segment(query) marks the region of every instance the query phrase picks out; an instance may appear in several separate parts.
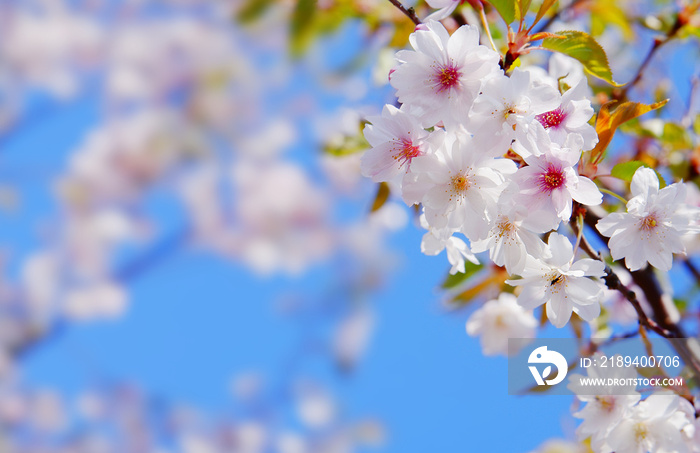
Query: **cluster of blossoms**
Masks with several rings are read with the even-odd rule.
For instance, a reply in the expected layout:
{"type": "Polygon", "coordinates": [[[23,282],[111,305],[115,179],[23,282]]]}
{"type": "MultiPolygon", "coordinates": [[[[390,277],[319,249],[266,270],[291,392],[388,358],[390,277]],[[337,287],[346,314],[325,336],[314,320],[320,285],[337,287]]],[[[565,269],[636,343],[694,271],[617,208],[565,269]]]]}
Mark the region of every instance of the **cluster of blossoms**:
{"type": "Polygon", "coordinates": [[[270,398],[271,389],[256,375],[240,375],[233,383],[234,401],[226,414],[208,414],[188,405],[170,402],[148,394],[134,385],[113,383],[88,389],[75,397],[68,397],[49,389],[33,390],[15,382],[0,385],[0,426],[3,431],[0,446],[3,452],[88,453],[146,452],[197,453],[258,453],[269,451],[284,453],[318,453],[356,450],[363,447],[380,445],[383,441],[384,427],[372,418],[348,418],[334,395],[314,381],[304,380],[295,381],[288,398],[270,398]],[[297,423],[293,425],[281,422],[282,414],[290,412],[297,423]],[[231,415],[242,410],[244,415],[231,415]]]}
{"type": "MultiPolygon", "coordinates": [[[[570,378],[569,388],[576,394],[579,401],[587,405],[573,415],[583,420],[577,431],[578,440],[590,438],[592,450],[599,453],[653,451],[668,451],[690,453],[700,451],[700,419],[695,419],[695,407],[682,397],[667,391],[655,392],[642,401],[633,383],[624,388],[600,386],[595,389],[596,395],[590,395],[591,388],[579,387],[576,383],[580,383],[581,375],[573,374],[570,378]]],[[[595,378],[625,380],[632,383],[639,376],[634,368],[616,367],[618,368],[592,367],[588,369],[588,377],[595,378]]],[[[597,352],[597,360],[602,359],[597,352]]]]}
{"type": "Polygon", "coordinates": [[[574,248],[567,237],[551,233],[546,244],[541,238],[542,234],[556,230],[572,216],[573,200],[586,206],[602,203],[602,194],[591,180],[578,174],[576,167],[583,150],[591,149],[597,141],[595,131],[588,123],[594,111],[586,98],[587,86],[584,77],[561,95],[556,78],[517,69],[508,76],[499,68],[499,54],[480,44],[478,31],[472,26],[462,26],[452,35],[438,22],[431,21],[417,29],[410,39],[414,50],[401,51],[396,55],[400,64],[390,75],[390,82],[396,89],[401,109],[386,105],[381,117],[371,118],[364,134],[373,147],[363,156],[362,172],[376,181],[393,183],[407,204],[422,204],[423,224],[428,230],[421,247],[425,254],[436,254],[446,248],[453,273],[464,270],[464,260],[478,261],[473,253],[488,251],[491,261],[523,279],[509,281],[523,287],[517,302],[529,310],[546,303],[547,316],[558,327],[565,325],[574,311],[588,321],[598,316],[603,289],[602,283],[590,278],[603,276],[603,264],[589,259],[574,261],[574,248]]]}
{"type": "MultiPolygon", "coordinates": [[[[298,413],[305,430],[280,430],[276,419],[229,421],[208,425],[194,420],[176,428],[168,448],[161,447],[158,429],[173,420],[153,420],[148,408],[128,406],[131,396],[120,393],[90,397],[88,415],[55,394],[37,393],[14,383],[26,351],[49,339],[69,321],[83,321],[120,316],[127,308],[132,279],[174,249],[195,242],[215,253],[236,259],[257,273],[299,273],[338,250],[359,251],[351,257],[373,263],[385,259],[386,249],[379,246],[387,229],[398,227],[400,216],[390,214],[393,203],[342,231],[332,224],[330,181],[317,181],[305,168],[282,155],[297,138],[292,120],[263,108],[271,86],[278,90],[291,69],[281,64],[272,71],[261,71],[250,54],[249,37],[230,25],[235,1],[188,0],[167,5],[157,0],[129,2],[73,2],[69,0],[40,0],[3,5],[0,53],[0,134],[23,120],[24,97],[37,92],[64,99],[85,92],[97,91],[105,114],[86,134],[78,148],[68,151],[64,172],[50,177],[56,190],[57,214],[42,229],[45,241],[21,260],[19,282],[0,275],[0,403],[1,451],[52,451],[97,452],[126,451],[239,452],[277,451],[290,452],[351,451],[377,433],[373,422],[350,422],[315,392],[305,392],[300,398],[298,413]],[[152,200],[165,194],[181,202],[183,218],[162,220],[152,200]],[[153,7],[173,13],[150,16],[153,7]],[[100,434],[114,431],[117,438],[100,434]]],[[[348,369],[360,358],[372,330],[372,309],[347,300],[347,311],[334,299],[335,312],[314,318],[335,328],[327,340],[331,357],[348,369]]],[[[368,183],[359,176],[359,161],[351,183],[368,183]]],[[[320,312],[327,307],[304,307],[304,314],[320,312]]],[[[342,275],[347,285],[349,267],[345,260],[342,275]]]]}
{"type": "MultiPolygon", "coordinates": [[[[565,78],[536,69],[528,70],[516,68],[508,75],[499,66],[499,54],[480,44],[477,28],[465,24],[450,35],[441,23],[432,20],[419,26],[409,39],[413,49],[397,52],[398,65],[389,75],[401,108],[386,105],[380,117],[370,118],[364,134],[372,147],[362,158],[362,173],[376,182],[388,182],[408,205],[421,204],[423,211],[421,222],[427,230],[422,243],[422,252],[433,255],[446,249],[452,273],[463,272],[466,260],[478,263],[475,253],[488,252],[490,259],[513,277],[506,282],[520,288],[517,302],[528,311],[545,304],[547,317],[557,328],[566,325],[573,313],[590,322],[598,317],[605,287],[599,279],[605,275],[603,262],[591,259],[576,259],[576,250],[569,237],[556,232],[575,215],[574,205],[593,206],[602,204],[603,196],[594,182],[577,171],[582,152],[593,149],[599,139],[589,121],[595,113],[587,96],[590,91],[583,75],[565,78]]],[[[613,259],[625,259],[632,271],[648,263],[666,271],[671,267],[672,253],[685,252],[680,237],[696,229],[697,213],[684,206],[685,191],[681,183],[660,190],[654,171],[642,167],[635,175],[627,214],[613,214],[602,219],[597,228],[610,237],[613,259]],[[644,247],[634,247],[638,239],[644,247]]],[[[487,324],[503,319],[507,310],[514,324],[506,331],[530,332],[533,320],[500,301],[502,308],[485,308],[467,329],[474,333],[488,330],[487,324]]],[[[492,345],[492,352],[504,352],[500,346],[492,345]]]]}

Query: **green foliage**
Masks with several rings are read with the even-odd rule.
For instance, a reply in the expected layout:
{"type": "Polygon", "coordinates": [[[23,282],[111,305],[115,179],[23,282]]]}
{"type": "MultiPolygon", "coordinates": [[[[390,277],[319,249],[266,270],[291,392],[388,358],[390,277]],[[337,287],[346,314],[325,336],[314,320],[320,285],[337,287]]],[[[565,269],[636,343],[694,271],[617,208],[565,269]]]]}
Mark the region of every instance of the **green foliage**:
{"type": "Polygon", "coordinates": [[[451,289],[456,287],[463,283],[473,275],[484,267],[480,264],[475,264],[466,260],[465,265],[465,273],[457,273],[453,275],[448,275],[446,279],[443,281],[442,286],[443,289],[451,289]]]}
{"type": "Polygon", "coordinates": [[[533,25],[537,23],[544,17],[547,12],[558,0],[544,0],[538,10],[535,20],[534,19],[533,25]]]}
{"type": "Polygon", "coordinates": [[[595,36],[599,36],[607,29],[614,27],[618,28],[622,32],[623,36],[626,40],[632,39],[634,35],[629,19],[623,10],[613,2],[606,0],[593,0],[590,4],[589,9],[591,16],[591,35],[595,36]]]}
{"type": "Polygon", "coordinates": [[[516,0],[488,0],[490,4],[492,4],[504,20],[507,25],[511,24],[515,20],[516,14],[516,0]]]}
{"type": "Polygon", "coordinates": [[[236,16],[237,21],[243,24],[251,23],[260,18],[275,2],[275,0],[247,0],[236,16]]]}
{"type": "Polygon", "coordinates": [[[316,0],[298,0],[292,15],[290,25],[290,49],[293,56],[298,57],[305,51],[312,39],[318,26],[316,19],[317,10],[316,5],[316,0]]]}
{"type": "MultiPolygon", "coordinates": [[[[615,165],[611,171],[611,176],[623,180],[627,182],[631,182],[635,172],[641,167],[652,168],[644,162],[640,161],[627,161],[615,165]]],[[[658,171],[654,170],[659,180],[660,186],[662,188],[666,186],[665,180],[661,174],[658,171]]]]}
{"type": "Polygon", "coordinates": [[[532,2],[532,0],[516,0],[517,9],[516,10],[517,19],[520,20],[524,19],[527,13],[532,2]]]}
{"type": "Polygon", "coordinates": [[[634,174],[640,167],[646,166],[644,162],[638,161],[628,161],[617,164],[613,167],[611,171],[611,176],[629,182],[631,181],[634,174]]]}
{"type": "Polygon", "coordinates": [[[552,51],[560,52],[577,60],[582,63],[586,71],[590,74],[615,86],[621,86],[614,81],[607,57],[603,49],[593,37],[582,31],[564,31],[557,32],[557,36],[545,38],[542,43],[542,47],[552,51]]]}
{"type": "Polygon", "coordinates": [[[340,157],[349,155],[365,151],[370,147],[363,134],[362,129],[365,123],[361,123],[359,133],[354,136],[345,136],[340,140],[325,144],[323,151],[325,153],[340,157]]]}

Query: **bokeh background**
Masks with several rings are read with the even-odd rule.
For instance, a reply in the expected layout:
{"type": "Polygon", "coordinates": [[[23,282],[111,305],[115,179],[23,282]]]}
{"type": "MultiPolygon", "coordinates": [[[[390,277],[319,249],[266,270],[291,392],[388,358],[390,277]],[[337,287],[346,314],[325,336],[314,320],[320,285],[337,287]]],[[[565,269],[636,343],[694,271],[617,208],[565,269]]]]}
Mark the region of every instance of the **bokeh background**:
{"type": "MultiPolygon", "coordinates": [[[[123,0],[5,0],[0,2],[0,235],[3,269],[0,287],[0,451],[245,453],[486,451],[528,452],[551,438],[573,439],[576,423],[570,414],[570,396],[508,396],[506,358],[484,357],[477,339],[466,336],[464,325],[471,309],[452,306],[441,286],[450,266],[444,256],[431,257],[420,254],[421,231],[414,212],[392,198],[375,210],[377,187],[359,174],[362,120],[395,100],[386,80],[395,50],[403,46],[413,24],[386,1],[123,0]]],[[[669,109],[683,110],[690,88],[688,74],[697,73],[696,48],[680,46],[667,56],[679,73],[669,109]]],[[[610,60],[618,80],[625,80],[638,56],[627,53],[610,60]]],[[[639,47],[647,46],[652,34],[639,32],[639,47]]],[[[568,334],[548,328],[540,336],[568,334]]]]}

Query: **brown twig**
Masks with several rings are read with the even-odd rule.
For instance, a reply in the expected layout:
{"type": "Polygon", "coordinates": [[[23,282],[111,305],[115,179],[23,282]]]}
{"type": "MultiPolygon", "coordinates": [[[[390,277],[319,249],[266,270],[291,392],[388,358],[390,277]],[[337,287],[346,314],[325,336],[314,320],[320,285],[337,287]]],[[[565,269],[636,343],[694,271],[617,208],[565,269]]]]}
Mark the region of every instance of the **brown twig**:
{"type": "Polygon", "coordinates": [[[577,4],[581,3],[586,0],[574,0],[567,8],[559,9],[543,24],[538,29],[535,33],[538,33],[546,31],[561,15],[564,12],[571,9],[577,5],[577,4]]]}
{"type": "Polygon", "coordinates": [[[413,7],[406,8],[399,0],[389,0],[393,5],[397,7],[397,8],[417,25],[420,25],[422,22],[417,16],[413,7]]]}
{"type": "Polygon", "coordinates": [[[640,81],[646,68],[649,64],[658,50],[665,44],[674,38],[680,29],[685,23],[684,15],[679,13],[673,25],[665,35],[656,37],[651,48],[642,62],[631,82],[625,85],[623,89],[613,92],[613,98],[617,100],[622,100],[626,98],[629,91],[631,89],[640,81]]]}
{"type": "Polygon", "coordinates": [[[691,262],[689,257],[685,257],[687,258],[683,259],[683,263],[686,268],[692,275],[696,281],[696,282],[700,284],[700,270],[698,270],[696,266],[691,262]]]}

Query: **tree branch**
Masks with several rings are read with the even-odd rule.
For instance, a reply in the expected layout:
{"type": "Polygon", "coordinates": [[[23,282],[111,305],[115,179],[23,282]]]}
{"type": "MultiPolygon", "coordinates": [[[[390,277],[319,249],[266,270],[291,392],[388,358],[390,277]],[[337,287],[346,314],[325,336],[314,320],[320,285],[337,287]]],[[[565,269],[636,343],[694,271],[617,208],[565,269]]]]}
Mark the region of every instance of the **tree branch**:
{"type": "Polygon", "coordinates": [[[422,22],[417,16],[413,7],[406,8],[399,0],[389,0],[390,3],[397,7],[397,8],[417,25],[420,25],[422,22]]]}
{"type": "Polygon", "coordinates": [[[684,24],[685,19],[683,14],[679,14],[676,19],[673,25],[664,36],[656,37],[651,48],[642,62],[633,79],[621,90],[613,92],[613,98],[617,100],[622,100],[626,98],[629,91],[631,89],[640,81],[646,68],[649,64],[658,50],[665,44],[674,38],[680,29],[684,24]]]}

